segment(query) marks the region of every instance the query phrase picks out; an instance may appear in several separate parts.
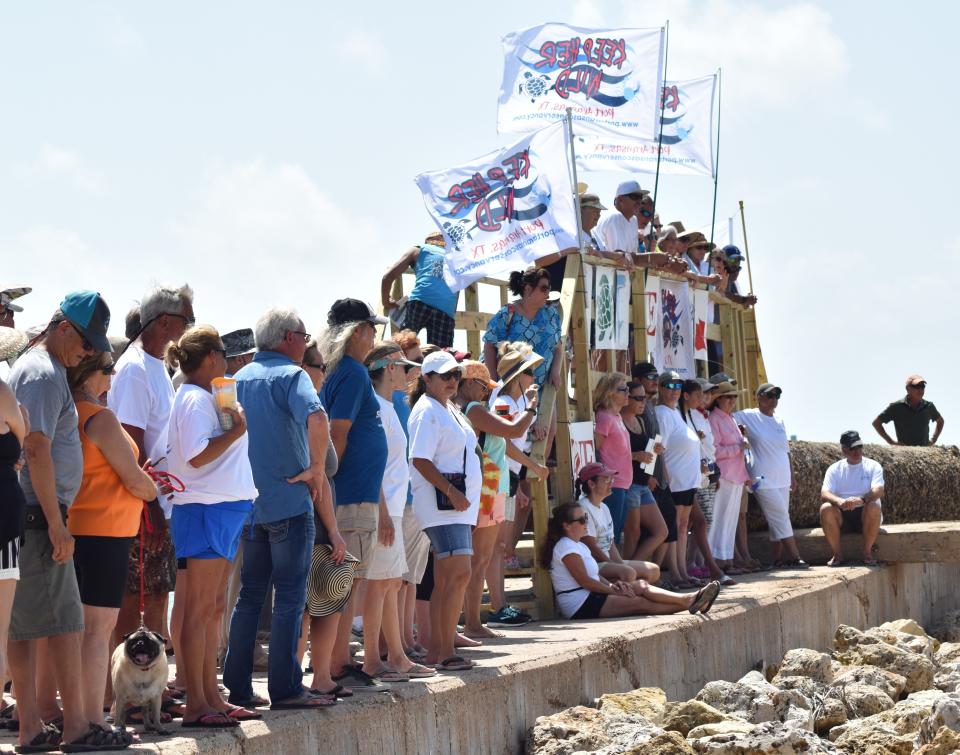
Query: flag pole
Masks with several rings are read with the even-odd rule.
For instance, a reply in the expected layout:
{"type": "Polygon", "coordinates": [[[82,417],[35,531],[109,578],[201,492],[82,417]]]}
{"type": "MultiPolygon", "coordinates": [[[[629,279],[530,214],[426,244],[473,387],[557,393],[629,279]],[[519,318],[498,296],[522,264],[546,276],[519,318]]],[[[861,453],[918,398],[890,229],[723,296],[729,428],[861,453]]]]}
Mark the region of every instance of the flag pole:
{"type": "Polygon", "coordinates": [[[566,110],[566,117],[572,175],[573,192],[574,196],[577,231],[577,245],[580,252],[581,256],[585,253],[583,237],[581,215],[580,198],[578,187],[578,181],[572,121],[572,108],[568,107],[566,110]]]}
{"type": "Polygon", "coordinates": [[[710,249],[713,249],[714,234],[716,214],[718,186],[718,172],[720,149],[720,129],[721,115],[722,93],[722,69],[718,67],[717,74],[717,137],[713,168],[714,178],[713,203],[711,221],[711,226],[710,249]]]}
{"type": "Polygon", "coordinates": [[[658,150],[655,177],[655,183],[653,195],[654,211],[656,213],[656,207],[660,170],[663,132],[663,118],[665,107],[665,99],[663,90],[666,83],[669,36],[669,19],[665,23],[664,59],[663,72],[663,80],[660,91],[661,106],[658,121],[658,150]]]}
{"type": "Polygon", "coordinates": [[[739,200],[739,209],[741,217],[742,227],[744,242],[744,255],[746,259],[748,274],[748,278],[751,296],[753,294],[752,275],[748,246],[745,221],[744,204],[743,200],[739,200]]]}

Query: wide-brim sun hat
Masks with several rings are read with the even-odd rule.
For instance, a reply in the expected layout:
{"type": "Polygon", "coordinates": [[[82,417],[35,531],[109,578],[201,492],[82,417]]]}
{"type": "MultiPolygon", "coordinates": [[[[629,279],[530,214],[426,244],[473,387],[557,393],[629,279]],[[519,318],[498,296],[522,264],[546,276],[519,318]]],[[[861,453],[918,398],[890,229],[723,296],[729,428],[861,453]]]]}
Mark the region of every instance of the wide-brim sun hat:
{"type": "Polygon", "coordinates": [[[314,545],[308,583],[307,605],[308,613],[313,617],[324,617],[340,612],[349,600],[351,594],[354,574],[360,563],[359,559],[348,553],[340,564],[335,563],[332,556],[333,548],[329,545],[314,545]]]}
{"type": "Polygon", "coordinates": [[[735,396],[739,396],[739,391],[730,382],[724,381],[719,383],[711,394],[711,398],[715,400],[721,397],[730,395],[735,396]]]}
{"type": "Polygon", "coordinates": [[[13,359],[19,356],[26,347],[28,343],[28,336],[24,333],[14,328],[8,327],[0,327],[0,361],[5,361],[13,359]]]}
{"type": "Polygon", "coordinates": [[[464,380],[472,379],[481,381],[490,389],[498,388],[501,384],[491,379],[487,367],[482,363],[476,360],[468,359],[460,363],[460,366],[463,371],[462,378],[464,380]]]}
{"type": "Polygon", "coordinates": [[[506,352],[499,360],[497,368],[501,385],[505,386],[511,381],[527,370],[532,368],[536,368],[544,362],[544,358],[540,355],[534,352],[524,356],[519,351],[512,349],[506,352]]]}

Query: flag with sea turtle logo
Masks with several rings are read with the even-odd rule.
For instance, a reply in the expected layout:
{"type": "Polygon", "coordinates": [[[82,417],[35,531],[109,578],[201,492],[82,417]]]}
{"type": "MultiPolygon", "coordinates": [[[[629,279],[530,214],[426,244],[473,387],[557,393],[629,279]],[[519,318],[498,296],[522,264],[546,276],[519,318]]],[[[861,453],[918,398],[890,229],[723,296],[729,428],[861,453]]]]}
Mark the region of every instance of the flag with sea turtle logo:
{"type": "Polygon", "coordinates": [[[717,76],[715,74],[693,80],[666,82],[662,91],[663,125],[662,147],[658,133],[651,138],[617,138],[587,123],[575,125],[575,149],[578,168],[590,171],[610,171],[619,170],[644,173],[656,173],[658,146],[661,150],[660,174],[713,176],[715,171],[713,142],[714,126],[713,113],[717,76]]]}
{"type": "Polygon", "coordinates": [[[657,314],[657,331],[653,362],[659,371],[676,370],[684,379],[697,377],[694,360],[695,342],[694,336],[693,303],[688,283],[669,280],[661,278],[657,314]]]}
{"type": "Polygon", "coordinates": [[[632,138],[652,138],[656,135],[663,75],[665,29],[659,28],[593,30],[553,22],[507,34],[503,39],[505,61],[498,108],[498,132],[503,133],[533,130],[548,122],[566,118],[566,108],[571,108],[575,122],[589,123],[609,134],[632,138]]]}
{"type": "Polygon", "coordinates": [[[525,269],[537,259],[578,245],[575,203],[569,163],[569,142],[565,125],[557,122],[527,136],[520,141],[453,168],[420,174],[416,179],[429,213],[443,234],[446,244],[444,279],[453,292],[461,290],[479,278],[525,269]]]}

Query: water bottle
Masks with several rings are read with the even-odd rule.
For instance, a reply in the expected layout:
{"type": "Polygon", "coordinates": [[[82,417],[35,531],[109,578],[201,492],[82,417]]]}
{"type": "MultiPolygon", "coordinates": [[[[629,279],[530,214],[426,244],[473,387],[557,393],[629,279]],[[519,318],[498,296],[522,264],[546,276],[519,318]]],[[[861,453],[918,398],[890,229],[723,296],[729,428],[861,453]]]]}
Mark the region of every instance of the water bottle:
{"type": "Polygon", "coordinates": [[[754,462],[751,449],[747,448],[744,452],[745,461],[748,474],[750,481],[748,484],[748,489],[750,493],[755,493],[761,486],[764,479],[763,475],[755,473],[754,466],[754,462]]]}

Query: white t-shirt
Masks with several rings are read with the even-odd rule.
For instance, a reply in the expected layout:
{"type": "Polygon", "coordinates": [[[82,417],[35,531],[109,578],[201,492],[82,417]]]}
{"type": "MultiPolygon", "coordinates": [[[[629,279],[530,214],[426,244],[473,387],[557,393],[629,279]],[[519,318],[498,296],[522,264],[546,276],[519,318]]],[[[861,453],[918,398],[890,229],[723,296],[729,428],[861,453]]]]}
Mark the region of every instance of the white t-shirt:
{"type": "Polygon", "coordinates": [[[699,488],[701,481],[701,463],[700,440],[696,433],[685,423],[678,410],[662,405],[656,405],[655,410],[664,449],[663,458],[669,484],[671,491],[682,491],[699,488]]]}
{"type": "MultiPolygon", "coordinates": [[[[492,408],[495,413],[511,421],[515,420],[527,407],[526,396],[522,393],[516,400],[507,395],[499,395],[492,408]]],[[[509,439],[521,452],[528,454],[533,444],[529,433],[519,438],[509,439]]],[[[520,474],[522,464],[507,456],[508,469],[515,474],[520,474]]]]}
{"type": "Polygon", "coordinates": [[[569,618],[574,615],[588,598],[590,591],[581,587],[571,574],[562,560],[565,556],[575,553],[582,558],[588,576],[595,580],[599,580],[599,565],[590,552],[589,548],[581,542],[577,542],[567,537],[563,537],[554,546],[551,564],[551,577],[556,600],[561,613],[564,617],[569,618]]]}
{"type": "Polygon", "coordinates": [[[387,441],[388,455],[382,486],[388,512],[391,517],[401,517],[405,508],[410,477],[407,455],[407,440],[400,421],[392,402],[384,399],[377,393],[377,399],[380,405],[380,416],[387,441]]]}
{"type": "Polygon", "coordinates": [[[709,462],[716,462],[716,452],[712,428],[707,417],[706,417],[696,409],[687,413],[684,419],[687,424],[695,433],[702,432],[705,436],[700,440],[701,446],[701,457],[709,462]]]}
{"type": "Polygon", "coordinates": [[[410,470],[414,512],[422,529],[449,524],[467,524],[475,527],[478,520],[481,483],[481,471],[479,459],[475,451],[477,439],[466,418],[457,418],[453,413],[455,409],[443,405],[424,394],[413,407],[408,422],[410,470]],[[436,503],[436,488],[419,473],[411,461],[416,458],[431,460],[441,473],[462,473],[466,469],[466,497],[471,504],[466,511],[438,510],[436,503]]]}
{"type": "MultiPolygon", "coordinates": [[[[861,464],[851,465],[844,458],[829,466],[824,479],[823,488],[842,498],[861,497],[869,492],[872,488],[884,485],[883,471],[879,462],[863,456],[861,464]]],[[[881,504],[880,499],[876,503],[881,504]]]]}
{"type": "MultiPolygon", "coordinates": [[[[167,456],[167,434],[170,415],[174,400],[174,387],[163,361],[147,354],[138,342],[128,348],[117,362],[108,397],[108,405],[120,422],[144,430],[145,456],[155,461],[167,456]]],[[[166,516],[170,517],[172,505],[163,495],[159,500],[166,516]]],[[[158,469],[167,469],[167,464],[161,463],[158,469]]]]}
{"type": "Polygon", "coordinates": [[[606,504],[601,501],[599,506],[592,503],[587,496],[582,496],[578,502],[587,516],[586,535],[596,539],[599,549],[609,557],[610,553],[610,548],[614,540],[614,527],[611,513],[606,504]]]}
{"type": "Polygon", "coordinates": [[[256,500],[258,493],[254,482],[248,454],[248,437],[246,433],[232,443],[224,453],[215,460],[198,468],[188,462],[206,448],[211,440],[223,434],[212,394],[197,385],[183,384],[176,395],[170,417],[167,437],[169,442],[167,469],[184,483],[186,491],[174,494],[173,505],[192,503],[213,504],[229,501],[256,500]]]}
{"type": "Polygon", "coordinates": [[[747,427],[747,439],[752,450],[754,473],[764,476],[763,488],[790,488],[791,476],[788,438],[784,423],[780,418],[763,414],[759,409],[749,409],[735,412],[733,416],[738,425],[747,427]]]}
{"type": "Polygon", "coordinates": [[[592,233],[600,251],[614,251],[618,250],[636,254],[639,250],[638,223],[636,216],[627,220],[619,210],[611,209],[602,214],[592,233]]]}

